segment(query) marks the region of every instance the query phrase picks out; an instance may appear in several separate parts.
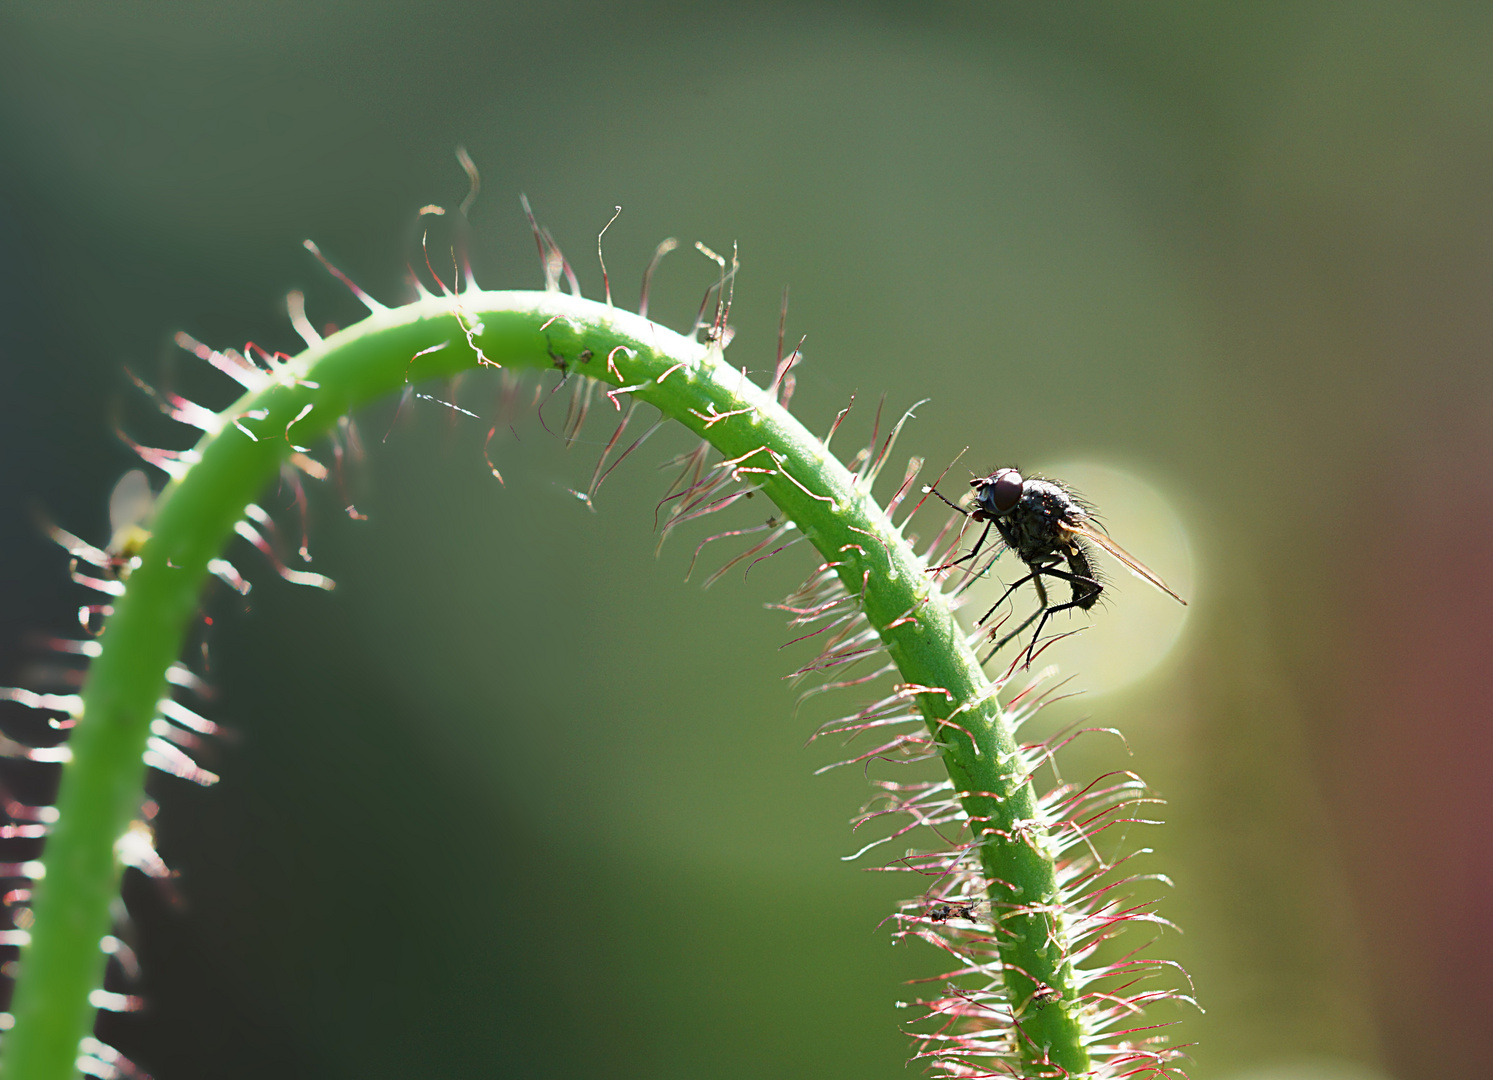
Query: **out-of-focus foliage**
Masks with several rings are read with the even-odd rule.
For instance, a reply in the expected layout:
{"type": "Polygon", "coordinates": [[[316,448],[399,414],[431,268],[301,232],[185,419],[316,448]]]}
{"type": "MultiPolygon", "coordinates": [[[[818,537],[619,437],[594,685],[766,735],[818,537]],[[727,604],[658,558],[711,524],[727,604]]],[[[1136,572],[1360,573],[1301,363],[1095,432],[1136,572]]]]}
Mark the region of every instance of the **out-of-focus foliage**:
{"type": "MultiPolygon", "coordinates": [[[[297,4],[13,5],[0,18],[0,638],[7,684],[25,676],[27,632],[65,628],[77,599],[27,513],[31,504],[101,541],[109,488],[131,461],[109,426],[161,435],[119,367],[215,393],[168,345],[176,327],[217,344],[295,345],[278,298],[304,287],[317,324],[356,316],[299,249],[308,233],[377,295],[396,300],[418,244],[415,210],[465,193],[451,150],[464,142],[484,172],[473,220],[478,277],[488,286],[536,285],[540,274],[515,194],[528,190],[594,295],[601,287],[590,244],[619,202],[606,253],[617,298],[632,304],[642,265],[664,235],[742,249],[732,357],[757,372],[772,359],[780,287],[792,285],[791,333],[809,333],[795,411],[823,429],[853,391],[898,408],[930,395],[901,446],[942,465],[967,444],[969,467],[1080,461],[1119,467],[1164,493],[1189,534],[1196,570],[1191,619],[1167,660],[1145,681],[1068,707],[1128,733],[1135,758],[1102,743],[1075,753],[1069,775],[1135,766],[1171,801],[1152,864],[1178,881],[1162,910],[1187,931],[1155,948],[1187,963],[1209,1015],[1185,1020],[1200,1080],[1274,1068],[1302,1080],[1356,1065],[1404,1079],[1474,1073],[1490,1052],[1488,621],[1493,312],[1493,14],[1453,4],[950,6],[933,13],[836,6],[297,4]]],[[[482,430],[430,405],[376,446],[354,524],[326,497],[310,537],[317,565],[344,585],[335,599],[262,584],[246,617],[225,609],[211,647],[222,717],[243,732],[211,793],[160,785],[162,854],[183,870],[184,911],[131,884],[152,1011],[119,1027],[119,1043],[160,1077],[286,1075],[900,1076],[899,981],[933,968],[872,932],[907,883],[851,870],[835,858],[857,845],[841,823],[866,796],[860,776],[809,777],[825,755],[796,751],[819,714],[794,716],[779,616],[760,610],[810,569],[789,554],[704,592],[679,584],[694,542],[686,536],[653,559],[652,513],[671,436],[609,479],[594,516],[566,492],[587,480],[598,445],[563,451],[534,423],[494,447],[509,486],[497,488],[481,459],[482,430]]],[[[687,326],[713,267],[685,250],[663,262],[652,313],[687,326]]],[[[1095,621],[1123,623],[1128,581],[1095,621]]]]}

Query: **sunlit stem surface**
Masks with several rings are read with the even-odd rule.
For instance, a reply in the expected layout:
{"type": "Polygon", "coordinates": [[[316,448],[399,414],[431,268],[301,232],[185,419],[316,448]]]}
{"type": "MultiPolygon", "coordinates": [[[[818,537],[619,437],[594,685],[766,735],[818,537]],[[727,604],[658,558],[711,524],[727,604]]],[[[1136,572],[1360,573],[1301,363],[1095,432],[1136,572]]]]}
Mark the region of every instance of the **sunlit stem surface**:
{"type": "Polygon", "coordinates": [[[516,369],[552,369],[557,363],[620,388],[698,433],[744,468],[837,570],[884,641],[906,682],[937,689],[918,698],[972,822],[984,831],[983,857],[1011,1002],[1028,1002],[1039,983],[1063,993],[1063,1000],[1021,1017],[1022,1051],[1039,1075],[1081,1075],[1089,1069],[1069,967],[1051,923],[1059,908],[1053,861],[1034,837],[1035,797],[993,692],[936,584],[866,489],[774,397],[731,367],[720,351],[627,312],[554,292],[470,292],[381,311],[309,349],[279,370],[272,386],[234,403],[219,431],[200,440],[195,463],[165,489],[138,567],[117,603],[87,682],[59,795],[59,818],[45,851],[46,875],[36,886],[31,944],[22,952],[12,1031],[5,1034],[1,1063],[6,1080],[59,1080],[74,1075],[79,1042],[92,1028],[89,995],[102,981],[101,938],[108,934],[120,871],[114,845],[140,810],[143,786],[142,756],[170,666],[195,615],[208,566],[295,443],[308,445],[349,411],[417,381],[449,375],[488,362],[516,369]]]}

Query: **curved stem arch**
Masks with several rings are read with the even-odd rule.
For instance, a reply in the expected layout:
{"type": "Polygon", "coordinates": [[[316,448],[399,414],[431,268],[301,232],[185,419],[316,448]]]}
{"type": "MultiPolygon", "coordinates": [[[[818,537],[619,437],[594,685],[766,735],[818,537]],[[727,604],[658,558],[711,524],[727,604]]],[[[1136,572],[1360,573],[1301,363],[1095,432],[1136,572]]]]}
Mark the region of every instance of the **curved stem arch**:
{"type": "Polygon", "coordinates": [[[833,565],[909,684],[931,690],[916,696],[978,839],[1009,1001],[1052,1001],[1019,1017],[1019,1045],[1028,1075],[1077,1077],[1090,1072],[1087,1026],[1067,951],[1055,856],[1041,836],[1037,800],[1009,725],[938,584],[865,487],[769,393],[728,364],[719,345],[699,343],[629,312],[556,292],[469,291],[454,297],[430,297],[399,308],[382,309],[262,375],[266,385],[240,398],[188,455],[158,502],[149,537],[111,617],[85,687],[34,903],[30,942],[24,949],[2,1060],[5,1080],[61,1080],[74,1075],[80,1040],[89,1034],[103,963],[98,942],[110,932],[110,900],[117,894],[121,865],[117,845],[140,810],[146,740],[210,567],[252,502],[294,447],[326,433],[349,411],[410,384],[486,364],[547,370],[558,362],[650,403],[737,461],[833,565]]]}

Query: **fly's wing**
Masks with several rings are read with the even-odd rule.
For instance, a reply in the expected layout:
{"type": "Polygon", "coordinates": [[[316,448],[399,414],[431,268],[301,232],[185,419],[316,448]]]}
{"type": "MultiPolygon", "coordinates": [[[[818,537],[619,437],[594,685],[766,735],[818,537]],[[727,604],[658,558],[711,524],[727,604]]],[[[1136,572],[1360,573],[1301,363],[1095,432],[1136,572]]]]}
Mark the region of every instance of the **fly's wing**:
{"type": "Polygon", "coordinates": [[[1138,560],[1127,552],[1100,530],[1086,522],[1071,523],[1066,521],[1060,523],[1060,528],[1067,532],[1079,535],[1092,542],[1122,563],[1131,573],[1171,596],[1185,606],[1187,602],[1176,593],[1157,575],[1138,560]]]}

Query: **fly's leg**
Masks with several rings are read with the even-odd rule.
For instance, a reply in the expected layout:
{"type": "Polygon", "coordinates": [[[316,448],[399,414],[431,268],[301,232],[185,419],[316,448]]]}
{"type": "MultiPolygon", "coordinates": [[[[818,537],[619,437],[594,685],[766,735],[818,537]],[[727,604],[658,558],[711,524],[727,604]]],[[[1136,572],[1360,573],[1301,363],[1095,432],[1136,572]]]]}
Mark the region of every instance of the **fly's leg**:
{"type": "Polygon", "coordinates": [[[1027,651],[1026,667],[1029,668],[1034,656],[1034,651],[1046,622],[1053,614],[1077,607],[1086,610],[1091,608],[1103,590],[1103,586],[1096,580],[1052,568],[1045,568],[1043,572],[1055,577],[1068,581],[1074,586],[1075,598],[1067,603],[1046,607],[1039,622],[1027,651]],[[1090,587],[1091,591],[1078,596],[1077,591],[1081,585],[1090,587]]]}
{"type": "MultiPolygon", "coordinates": [[[[1016,588],[1030,580],[1036,581],[1043,608],[1048,607],[1045,590],[1040,581],[1040,575],[1047,575],[1068,581],[1075,585],[1075,594],[1079,585],[1090,587],[1082,596],[1075,596],[1075,602],[1086,608],[1092,606],[1103,589],[1102,585],[1096,580],[1067,572],[1048,565],[1038,565],[1033,568],[1032,573],[1012,584],[994,605],[978,620],[977,625],[982,625],[1016,588]]],[[[1029,619],[1013,634],[1031,623],[1029,619]]]]}
{"type": "Polygon", "coordinates": [[[1023,631],[1041,616],[1046,614],[1048,609],[1039,607],[1015,629],[998,640],[987,655],[981,661],[982,665],[989,662],[1004,646],[1023,631]]]}
{"type": "MultiPolygon", "coordinates": [[[[1093,578],[1061,570],[1054,567],[1044,567],[1040,572],[1070,582],[1074,587],[1074,597],[1072,603],[1062,606],[1061,610],[1075,605],[1088,609],[1097,601],[1104,588],[1101,582],[1093,578]],[[1079,586],[1087,587],[1085,592],[1079,593],[1079,586]]],[[[1060,610],[1058,607],[1051,610],[1060,610]]]]}
{"type": "MultiPolygon", "coordinates": [[[[1026,576],[1009,586],[999,599],[977,622],[977,626],[986,622],[998,607],[1021,585],[1029,581],[1034,581],[1044,608],[1047,604],[1045,590],[1040,581],[1039,575],[1043,572],[1043,568],[1036,568],[1026,576]]],[[[1031,620],[1023,624],[1023,628],[1028,625],[1031,620]]]]}
{"type": "MultiPolygon", "coordinates": [[[[1029,579],[1033,581],[1037,589],[1041,606],[1021,624],[998,640],[982,662],[987,662],[1003,647],[1040,617],[1027,652],[1026,667],[1030,667],[1036,646],[1046,622],[1052,614],[1078,607],[1088,610],[1103,591],[1103,586],[1096,580],[1044,565],[1033,568],[1032,574],[1013,585],[995,606],[1003,602],[1012,589],[1029,579]],[[1063,604],[1049,605],[1046,590],[1041,580],[1042,574],[1067,581],[1075,587],[1075,599],[1063,604]],[[1081,587],[1087,587],[1087,591],[1079,595],[1077,590],[1081,587]]],[[[984,622],[995,611],[993,607],[980,622],[984,622]]]]}
{"type": "Polygon", "coordinates": [[[954,599],[960,597],[977,582],[984,578],[1004,550],[998,545],[993,545],[995,553],[985,564],[968,572],[965,579],[954,591],[951,595],[954,599]]]}
{"type": "MultiPolygon", "coordinates": [[[[981,663],[986,663],[1009,642],[1034,622],[1040,616],[1044,614],[1048,607],[1048,597],[1040,576],[1046,567],[1034,567],[1033,572],[1008,589],[1006,595],[1018,586],[1028,580],[1032,580],[1038,593],[1039,605],[1037,610],[1017,627],[999,639],[981,663]]],[[[980,620],[981,624],[994,612],[995,606],[980,620]]],[[[1004,595],[996,606],[1005,599],[1004,595]]]]}
{"type": "Polygon", "coordinates": [[[1077,600],[1049,607],[1041,612],[1042,618],[1038,623],[1037,627],[1027,651],[1026,667],[1029,668],[1033,658],[1035,647],[1039,640],[1043,627],[1050,616],[1056,613],[1082,606],[1082,602],[1077,600]]]}
{"type": "MultiPolygon", "coordinates": [[[[971,518],[978,520],[986,520],[997,529],[1000,540],[993,548],[995,552],[984,565],[967,573],[964,582],[956,588],[952,595],[956,598],[961,596],[988,572],[995,562],[1005,550],[1017,550],[1011,533],[999,517],[991,518],[983,517],[983,511],[977,509],[970,514],[971,518]]],[[[990,612],[987,612],[985,617],[981,619],[980,624],[989,618],[990,612]]]]}
{"type": "Polygon", "coordinates": [[[985,528],[970,553],[960,558],[936,567],[928,568],[926,572],[933,573],[947,570],[962,563],[975,559],[979,553],[991,529],[991,524],[987,521],[985,528]]]}

